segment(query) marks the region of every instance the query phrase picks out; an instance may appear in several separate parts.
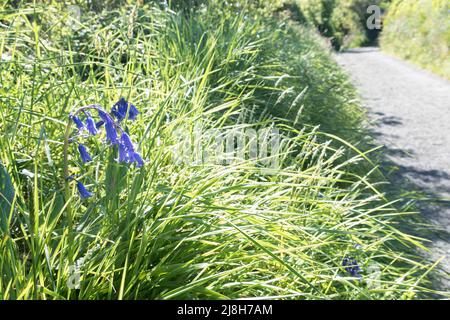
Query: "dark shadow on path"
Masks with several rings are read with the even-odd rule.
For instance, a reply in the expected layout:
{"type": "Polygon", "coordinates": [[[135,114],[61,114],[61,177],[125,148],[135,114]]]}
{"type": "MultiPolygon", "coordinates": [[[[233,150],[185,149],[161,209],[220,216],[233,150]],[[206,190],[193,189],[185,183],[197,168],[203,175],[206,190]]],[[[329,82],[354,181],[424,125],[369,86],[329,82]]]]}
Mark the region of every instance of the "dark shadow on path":
{"type": "MultiPolygon", "coordinates": [[[[412,165],[407,165],[401,164],[401,160],[414,157],[414,151],[384,146],[379,153],[379,157],[381,166],[381,170],[390,183],[385,191],[390,199],[402,199],[399,205],[403,207],[409,206],[414,211],[420,211],[421,215],[411,219],[401,226],[401,229],[408,233],[429,240],[428,246],[432,245],[434,252],[430,258],[430,263],[439,259],[444,255],[449,256],[448,248],[450,244],[450,232],[446,227],[450,225],[450,197],[446,197],[450,194],[450,176],[447,172],[438,170],[424,170],[412,165]]],[[[450,286],[450,274],[442,268],[436,268],[436,271],[432,277],[434,287],[447,293],[450,286]]],[[[373,130],[372,134],[375,139],[379,141],[384,139],[384,134],[373,130]]],[[[386,124],[383,120],[382,125],[391,125],[389,120],[386,124]]],[[[396,126],[401,124],[395,123],[396,126]]]]}

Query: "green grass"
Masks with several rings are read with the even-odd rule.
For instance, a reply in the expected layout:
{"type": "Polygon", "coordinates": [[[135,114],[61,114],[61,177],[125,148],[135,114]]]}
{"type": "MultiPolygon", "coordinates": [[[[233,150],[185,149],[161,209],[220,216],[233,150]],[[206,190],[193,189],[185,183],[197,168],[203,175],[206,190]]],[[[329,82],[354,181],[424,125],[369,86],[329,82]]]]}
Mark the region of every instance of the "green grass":
{"type": "Polygon", "coordinates": [[[2,56],[0,68],[0,160],[6,171],[1,171],[0,299],[218,299],[241,298],[350,299],[405,299],[425,297],[433,293],[427,275],[435,264],[424,261],[414,250],[422,246],[421,240],[401,232],[398,226],[409,213],[400,210],[379,191],[382,182],[370,160],[364,137],[364,115],[346,78],[332,60],[322,40],[311,30],[274,19],[269,9],[249,10],[213,5],[197,12],[178,13],[153,6],[120,7],[103,13],[83,12],[81,22],[70,24],[65,6],[23,5],[15,10],[5,4],[1,12],[0,52],[2,56]],[[171,152],[176,144],[175,133],[180,131],[190,139],[196,126],[226,130],[243,127],[260,128],[277,127],[283,135],[279,173],[270,175],[261,170],[262,163],[248,160],[222,165],[214,162],[199,164],[178,163],[171,152]],[[70,145],[67,162],[62,155],[69,111],[91,103],[99,103],[108,109],[122,96],[129,98],[141,111],[138,121],[126,123],[147,164],[141,169],[120,165],[106,146],[98,138],[85,141],[95,158],[88,166],[80,163],[75,146],[70,145]],[[67,164],[70,174],[82,174],[80,178],[95,195],[86,201],[80,200],[72,182],[67,189],[64,168],[67,164]],[[363,269],[361,281],[348,275],[341,265],[345,256],[355,257],[363,269]],[[80,289],[70,289],[68,285],[73,279],[70,269],[76,263],[79,269],[80,289]],[[370,284],[372,266],[377,266],[380,277],[375,286],[370,284]]]}
{"type": "Polygon", "coordinates": [[[403,0],[401,1],[394,1],[390,6],[384,24],[384,28],[380,42],[381,48],[387,52],[408,60],[419,65],[450,80],[450,55],[449,51],[450,39],[450,7],[448,1],[444,0],[432,0],[422,1],[403,0]]]}

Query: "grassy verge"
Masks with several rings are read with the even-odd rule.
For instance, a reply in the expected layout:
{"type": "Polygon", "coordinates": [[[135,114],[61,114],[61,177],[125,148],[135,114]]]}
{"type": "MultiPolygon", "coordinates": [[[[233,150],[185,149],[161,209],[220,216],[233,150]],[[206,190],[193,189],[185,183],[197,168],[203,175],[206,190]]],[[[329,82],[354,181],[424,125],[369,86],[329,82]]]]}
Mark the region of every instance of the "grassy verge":
{"type": "Polygon", "coordinates": [[[450,33],[450,24],[449,13],[450,7],[447,1],[443,0],[421,1],[404,0],[402,1],[394,1],[390,6],[384,24],[384,29],[380,41],[382,49],[401,58],[409,60],[450,80],[450,62],[449,55],[450,33]]]}
{"type": "MultiPolygon", "coordinates": [[[[398,230],[399,218],[409,213],[397,211],[371,181],[370,155],[352,145],[362,144],[364,118],[348,81],[331,59],[318,35],[306,28],[275,20],[268,8],[246,10],[239,1],[240,8],[213,3],[196,11],[178,12],[155,6],[122,6],[100,14],[83,10],[80,19],[69,18],[65,6],[24,5],[19,8],[2,7],[0,41],[1,65],[0,74],[0,158],[1,162],[0,299],[188,299],[199,298],[220,299],[249,297],[319,299],[404,299],[422,297],[432,293],[426,276],[431,268],[414,253],[421,241],[398,230]],[[75,143],[69,146],[66,160],[63,149],[67,130],[68,113],[78,107],[98,102],[108,110],[121,96],[133,102],[141,112],[135,122],[123,122],[146,162],[142,168],[116,163],[114,151],[98,137],[81,137],[94,159],[85,165],[78,157],[75,143]],[[261,129],[277,128],[282,136],[277,173],[265,170],[265,160],[201,161],[188,151],[188,161],[177,161],[176,150],[195,141],[196,133],[213,129],[225,132],[246,128],[261,129]],[[65,171],[81,180],[94,195],[88,199],[80,199],[73,181],[67,181],[65,171]],[[347,258],[356,260],[362,271],[348,272],[342,262],[347,258]]],[[[214,143],[208,138],[199,142],[206,148],[214,143]]],[[[243,149],[246,154],[252,149],[248,140],[243,149]]]]}

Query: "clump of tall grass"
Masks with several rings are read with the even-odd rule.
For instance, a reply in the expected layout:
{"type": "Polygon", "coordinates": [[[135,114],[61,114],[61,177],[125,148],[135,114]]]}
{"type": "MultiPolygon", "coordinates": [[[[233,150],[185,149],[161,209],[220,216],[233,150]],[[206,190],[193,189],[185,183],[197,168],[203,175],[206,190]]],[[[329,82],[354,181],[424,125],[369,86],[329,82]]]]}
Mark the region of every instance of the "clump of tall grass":
{"type": "Polygon", "coordinates": [[[450,80],[450,55],[449,51],[450,41],[450,22],[449,15],[450,7],[448,1],[444,0],[424,0],[414,1],[408,0],[406,1],[393,1],[390,6],[384,21],[384,27],[380,42],[382,49],[400,57],[411,61],[444,77],[450,80]]]}
{"type": "MultiPolygon", "coordinates": [[[[413,298],[432,293],[426,277],[432,266],[419,258],[414,249],[422,246],[419,239],[401,232],[397,227],[398,219],[408,213],[396,210],[371,181],[373,170],[361,170],[361,164],[370,162],[368,152],[360,151],[340,136],[356,141],[362,116],[352,89],[312,31],[297,26],[277,25],[263,14],[218,5],[200,8],[197,12],[179,13],[152,5],[124,7],[100,14],[82,11],[81,20],[67,17],[65,7],[56,5],[22,6],[1,12],[0,129],[1,190],[0,223],[0,299],[192,299],[263,298],[340,299],[413,298]],[[81,162],[74,146],[64,155],[67,122],[71,111],[85,105],[98,104],[109,110],[121,96],[132,102],[141,112],[134,122],[124,123],[124,130],[132,132],[145,164],[140,168],[117,162],[115,151],[102,143],[102,139],[87,137],[92,158],[88,163],[81,162]],[[177,132],[189,141],[199,127],[202,132],[211,129],[227,131],[243,128],[277,128],[282,136],[277,173],[264,171],[264,162],[239,158],[227,163],[207,161],[179,162],[176,157],[177,132]],[[68,173],[82,179],[91,197],[78,197],[75,184],[67,184],[68,173]]],[[[211,140],[201,140],[207,147],[211,140]]],[[[243,152],[251,150],[248,142],[243,152]]]]}

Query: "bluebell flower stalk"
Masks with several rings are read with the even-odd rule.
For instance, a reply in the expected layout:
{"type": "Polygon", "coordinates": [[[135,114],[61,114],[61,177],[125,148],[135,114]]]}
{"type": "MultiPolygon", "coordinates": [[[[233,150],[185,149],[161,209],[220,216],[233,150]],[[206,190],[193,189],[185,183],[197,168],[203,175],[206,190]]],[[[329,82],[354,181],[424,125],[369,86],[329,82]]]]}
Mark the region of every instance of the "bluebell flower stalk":
{"type": "MultiPolygon", "coordinates": [[[[125,119],[135,120],[139,112],[134,105],[121,98],[112,108],[110,114],[100,106],[95,104],[81,107],[72,112],[69,116],[69,120],[66,128],[63,159],[64,163],[63,169],[65,177],[69,177],[68,162],[68,147],[70,142],[75,141],[75,139],[70,137],[70,128],[73,122],[76,126],[79,132],[85,129],[93,136],[97,135],[101,127],[105,126],[106,142],[111,146],[117,145],[119,155],[117,161],[121,163],[134,163],[138,168],[143,166],[144,162],[140,154],[136,150],[128,134],[123,129],[119,123],[125,119]],[[90,111],[97,111],[99,118],[97,122],[91,115],[90,111]],[[86,118],[84,123],[77,114],[83,113],[86,118]]],[[[92,158],[83,144],[78,143],[78,150],[82,161],[85,163],[92,161],[92,158]]],[[[84,186],[81,182],[77,181],[77,188],[81,198],[85,199],[93,195],[84,186]]],[[[72,179],[66,179],[65,187],[66,193],[66,198],[70,200],[69,181],[72,179]]],[[[70,205],[67,212],[71,211],[70,205]]]]}

